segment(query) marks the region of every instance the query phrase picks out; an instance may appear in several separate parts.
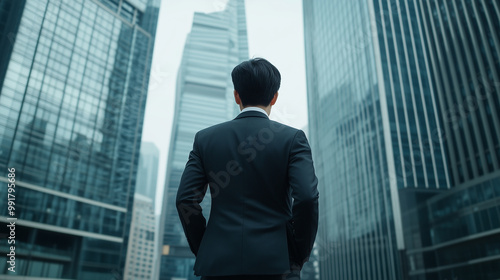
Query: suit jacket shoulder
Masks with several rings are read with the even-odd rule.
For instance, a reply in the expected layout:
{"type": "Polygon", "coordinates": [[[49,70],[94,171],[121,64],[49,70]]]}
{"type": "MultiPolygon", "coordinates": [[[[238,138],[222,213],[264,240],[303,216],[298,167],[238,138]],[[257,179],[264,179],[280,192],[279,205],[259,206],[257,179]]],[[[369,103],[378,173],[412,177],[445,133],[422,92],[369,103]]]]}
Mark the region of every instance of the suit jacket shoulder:
{"type": "Polygon", "coordinates": [[[251,111],[238,115],[235,119],[214,125],[197,132],[195,138],[204,143],[209,137],[220,136],[226,132],[231,131],[241,131],[243,125],[250,134],[252,129],[258,128],[261,131],[256,131],[263,137],[272,132],[274,134],[279,133],[281,140],[293,138],[302,130],[289,126],[273,120],[271,120],[264,116],[259,112],[253,112],[251,111]]]}

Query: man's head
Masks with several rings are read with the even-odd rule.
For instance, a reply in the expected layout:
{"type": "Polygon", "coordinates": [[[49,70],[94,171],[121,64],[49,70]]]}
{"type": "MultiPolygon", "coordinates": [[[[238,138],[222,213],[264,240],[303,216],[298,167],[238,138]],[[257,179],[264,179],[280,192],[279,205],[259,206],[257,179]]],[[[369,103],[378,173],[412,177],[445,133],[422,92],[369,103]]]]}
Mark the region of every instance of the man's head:
{"type": "Polygon", "coordinates": [[[254,58],[247,61],[242,62],[234,68],[231,74],[235,92],[234,91],[236,103],[242,108],[250,106],[267,107],[274,104],[276,101],[281,80],[281,75],[277,68],[264,58],[254,58]]]}

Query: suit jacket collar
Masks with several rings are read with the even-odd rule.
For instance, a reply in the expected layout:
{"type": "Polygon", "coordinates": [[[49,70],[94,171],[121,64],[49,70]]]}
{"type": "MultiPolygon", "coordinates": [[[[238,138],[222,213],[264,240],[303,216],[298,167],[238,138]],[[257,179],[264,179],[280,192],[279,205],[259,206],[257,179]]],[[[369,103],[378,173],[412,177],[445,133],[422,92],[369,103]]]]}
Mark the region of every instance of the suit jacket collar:
{"type": "Polygon", "coordinates": [[[259,117],[269,119],[269,117],[262,113],[258,111],[247,111],[239,114],[235,119],[237,119],[249,117],[259,117]]]}

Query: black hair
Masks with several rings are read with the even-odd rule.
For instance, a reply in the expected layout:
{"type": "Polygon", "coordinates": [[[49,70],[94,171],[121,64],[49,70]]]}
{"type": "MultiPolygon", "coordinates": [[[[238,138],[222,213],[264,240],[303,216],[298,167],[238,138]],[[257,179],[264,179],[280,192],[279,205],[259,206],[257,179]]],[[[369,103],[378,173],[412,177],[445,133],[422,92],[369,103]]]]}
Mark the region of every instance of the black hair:
{"type": "Polygon", "coordinates": [[[276,93],[280,87],[281,77],[280,73],[277,68],[264,58],[254,58],[247,61],[242,62],[234,68],[231,74],[234,88],[238,93],[243,106],[255,106],[257,105],[268,106],[276,93]]]}

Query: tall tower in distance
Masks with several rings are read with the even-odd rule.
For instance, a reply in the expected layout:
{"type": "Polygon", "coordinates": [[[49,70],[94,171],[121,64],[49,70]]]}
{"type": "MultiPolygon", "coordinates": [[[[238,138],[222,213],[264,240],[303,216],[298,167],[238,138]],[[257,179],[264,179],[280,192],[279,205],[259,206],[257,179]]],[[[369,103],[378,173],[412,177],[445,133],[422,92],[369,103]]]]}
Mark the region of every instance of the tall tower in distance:
{"type": "Polygon", "coordinates": [[[141,146],[140,157],[138,165],[137,176],[137,180],[135,192],[151,199],[154,209],[156,194],[157,179],[158,175],[159,156],[160,152],[158,148],[154,143],[150,142],[142,142],[141,146]]]}
{"type": "Polygon", "coordinates": [[[317,244],[321,279],[404,279],[417,280],[440,279],[495,279],[500,277],[498,270],[500,253],[498,249],[500,204],[499,145],[500,48],[498,32],[500,24],[500,9],[497,1],[429,1],[369,0],[366,4],[350,1],[303,0],[309,111],[310,138],[321,185],[321,200],[320,227],[317,244]]]}
{"type": "Polygon", "coordinates": [[[153,50],[159,0],[0,0],[0,56],[0,169],[6,171],[1,173],[0,204],[0,226],[6,229],[7,218],[16,217],[15,272],[9,271],[6,265],[9,244],[0,241],[0,278],[101,279],[122,279],[127,249],[144,115],[153,50]],[[15,168],[15,213],[9,213],[7,206],[7,168],[15,168]]]}
{"type": "Polygon", "coordinates": [[[132,218],[130,228],[130,239],[127,253],[124,276],[124,280],[129,279],[150,279],[154,278],[158,270],[159,263],[157,256],[159,246],[155,246],[159,243],[158,233],[157,218],[155,214],[155,205],[159,158],[159,150],[155,144],[151,142],[142,142],[141,147],[137,171],[137,175],[132,218]]]}
{"type": "Polygon", "coordinates": [[[135,193],[133,210],[128,250],[125,264],[123,280],[143,279],[148,280],[153,279],[156,270],[155,245],[155,232],[156,224],[152,200],[151,198],[141,194],[135,193]]]}
{"type": "MultiPolygon", "coordinates": [[[[245,0],[229,0],[224,11],[207,14],[203,13],[194,13],[192,28],[186,40],[183,56],[177,77],[175,111],[167,167],[162,214],[160,227],[163,231],[162,238],[160,280],[169,280],[174,278],[185,279],[197,279],[193,273],[194,257],[190,250],[182,228],[176,208],[175,200],[180,178],[192,147],[195,133],[202,129],[234,118],[240,110],[234,101],[232,80],[230,74],[232,70],[239,62],[248,59],[248,50],[245,9],[245,0]]],[[[208,215],[210,207],[210,197],[208,193],[203,203],[204,215],[208,215]]]]}

